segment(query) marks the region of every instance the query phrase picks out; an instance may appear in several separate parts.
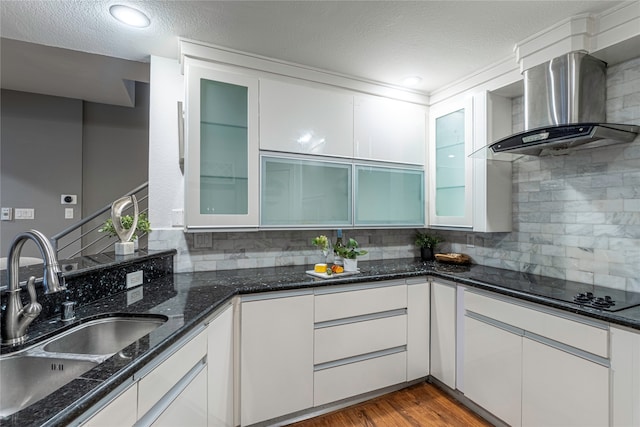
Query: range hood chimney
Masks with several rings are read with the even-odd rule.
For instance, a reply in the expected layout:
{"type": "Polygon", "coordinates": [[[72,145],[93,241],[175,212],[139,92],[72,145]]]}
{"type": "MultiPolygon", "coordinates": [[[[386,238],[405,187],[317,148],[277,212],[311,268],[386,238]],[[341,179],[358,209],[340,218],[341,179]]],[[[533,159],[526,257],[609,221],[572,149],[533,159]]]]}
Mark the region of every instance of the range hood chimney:
{"type": "Polygon", "coordinates": [[[492,143],[489,147],[495,153],[510,153],[540,156],[554,154],[562,154],[577,147],[582,149],[633,141],[640,131],[640,126],[619,124],[607,124],[605,120],[606,90],[606,64],[598,59],[588,55],[583,51],[569,53],[524,71],[524,99],[525,131],[492,143]]]}

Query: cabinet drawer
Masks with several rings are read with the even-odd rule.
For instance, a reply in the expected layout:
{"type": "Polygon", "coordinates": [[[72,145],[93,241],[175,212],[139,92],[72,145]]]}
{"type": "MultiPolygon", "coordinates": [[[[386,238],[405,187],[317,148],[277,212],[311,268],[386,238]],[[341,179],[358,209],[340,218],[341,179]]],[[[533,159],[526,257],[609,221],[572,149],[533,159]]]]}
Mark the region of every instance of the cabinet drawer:
{"type": "Polygon", "coordinates": [[[138,417],[142,417],[146,413],[207,354],[207,337],[205,332],[201,333],[185,344],[167,359],[140,380],[138,384],[138,417]]]}
{"type": "Polygon", "coordinates": [[[407,288],[403,281],[402,283],[394,286],[387,286],[368,289],[350,290],[343,288],[339,291],[328,293],[325,289],[321,289],[319,294],[315,295],[315,323],[363,315],[403,308],[407,308],[407,288]]]}
{"type": "Polygon", "coordinates": [[[471,292],[465,292],[465,309],[533,333],[597,355],[606,358],[608,357],[608,329],[594,326],[587,324],[504,301],[484,296],[471,292]]]}
{"type": "Polygon", "coordinates": [[[407,316],[404,314],[395,316],[316,329],[314,333],[315,337],[314,364],[318,364],[405,345],[407,341],[407,316]]]}
{"type": "Polygon", "coordinates": [[[375,358],[314,372],[314,406],[320,405],[372,391],[406,381],[406,351],[375,358]]]}

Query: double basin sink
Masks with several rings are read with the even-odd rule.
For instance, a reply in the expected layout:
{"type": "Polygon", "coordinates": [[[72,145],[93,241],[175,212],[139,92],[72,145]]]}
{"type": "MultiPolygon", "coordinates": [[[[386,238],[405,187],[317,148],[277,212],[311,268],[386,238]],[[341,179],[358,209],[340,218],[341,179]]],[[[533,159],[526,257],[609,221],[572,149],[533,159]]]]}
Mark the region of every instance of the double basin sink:
{"type": "Polygon", "coordinates": [[[118,315],[90,321],[64,331],[44,341],[26,349],[0,357],[0,417],[6,417],[25,408],[47,396],[85,373],[135,342],[166,322],[167,316],[146,316],[118,315]]]}

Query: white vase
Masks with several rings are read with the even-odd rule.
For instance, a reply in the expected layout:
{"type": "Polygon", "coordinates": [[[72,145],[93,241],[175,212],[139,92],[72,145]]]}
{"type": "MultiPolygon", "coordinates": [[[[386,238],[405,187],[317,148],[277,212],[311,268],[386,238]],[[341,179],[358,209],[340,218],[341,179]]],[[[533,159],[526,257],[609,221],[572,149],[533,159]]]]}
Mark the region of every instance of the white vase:
{"type": "Polygon", "coordinates": [[[343,259],[344,267],[344,271],[347,272],[353,272],[357,271],[357,258],[355,259],[349,259],[345,258],[343,259]]]}

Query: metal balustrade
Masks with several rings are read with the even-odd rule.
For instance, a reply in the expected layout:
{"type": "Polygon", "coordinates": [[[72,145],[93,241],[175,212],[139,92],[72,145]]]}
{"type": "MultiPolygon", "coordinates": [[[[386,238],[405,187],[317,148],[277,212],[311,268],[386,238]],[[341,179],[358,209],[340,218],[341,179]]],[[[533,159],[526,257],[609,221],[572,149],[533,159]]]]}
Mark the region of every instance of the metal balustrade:
{"type": "MultiPolygon", "coordinates": [[[[53,236],[50,239],[59,259],[70,259],[79,256],[102,253],[108,251],[113,250],[113,245],[118,242],[118,237],[109,237],[107,233],[102,233],[98,232],[108,218],[110,218],[111,210],[111,202],[107,205],[78,222],[53,236]]],[[[135,195],[138,202],[140,214],[148,212],[148,182],[145,182],[122,196],[135,195]]],[[[148,245],[147,234],[138,237],[138,244],[140,249],[146,249],[148,245]]],[[[126,210],[124,213],[129,214],[126,210]]]]}

